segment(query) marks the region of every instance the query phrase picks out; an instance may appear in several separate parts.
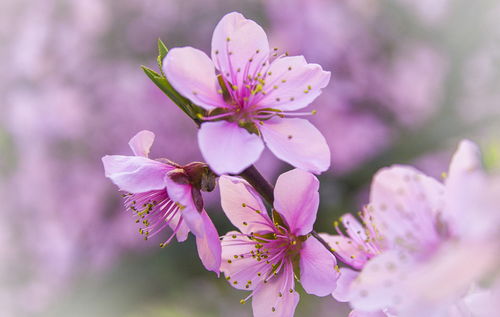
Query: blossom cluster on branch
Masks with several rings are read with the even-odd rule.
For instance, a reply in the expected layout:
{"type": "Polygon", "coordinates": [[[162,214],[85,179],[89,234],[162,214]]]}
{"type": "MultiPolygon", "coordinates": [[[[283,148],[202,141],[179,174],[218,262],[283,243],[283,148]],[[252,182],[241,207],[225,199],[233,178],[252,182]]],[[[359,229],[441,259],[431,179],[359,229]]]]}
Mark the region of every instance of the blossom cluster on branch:
{"type": "Polygon", "coordinates": [[[195,235],[199,258],[206,269],[223,275],[233,288],[252,292],[241,303],[251,300],[254,316],[293,316],[299,300],[298,285],[307,293],[318,296],[332,295],[338,301],[349,302],[353,309],[351,316],[493,316],[499,308],[500,287],[498,251],[500,247],[500,175],[488,175],[482,168],[479,148],[468,139],[461,142],[442,183],[409,166],[397,165],[381,169],[373,178],[369,203],[357,214],[345,214],[336,225],[336,234],[318,233],[313,229],[320,203],[318,175],[330,167],[330,151],[324,136],[304,116],[313,115],[316,111],[298,112],[312,103],[329,83],[330,73],[298,56],[291,56],[270,48],[266,34],[257,23],[234,11],[223,17],[216,27],[212,39],[211,57],[191,47],[169,49],[159,40],[158,72],[142,67],[149,78],[198,125],[198,145],[206,162],[194,162],[184,165],[162,158],[148,158],[155,136],[151,131],[140,131],[129,142],[134,156],[109,155],[102,158],[106,174],[121,190],[126,208],[132,212],[145,239],[170,228],[170,236],[160,245],[165,248],[175,237],[179,243],[187,239],[190,231],[195,235]],[[239,230],[227,232],[221,238],[204,207],[202,193],[211,191],[219,185],[221,206],[228,219],[239,230]],[[275,186],[268,183],[253,165],[259,158],[265,146],[277,157],[295,168],[279,176],[275,186]]]}

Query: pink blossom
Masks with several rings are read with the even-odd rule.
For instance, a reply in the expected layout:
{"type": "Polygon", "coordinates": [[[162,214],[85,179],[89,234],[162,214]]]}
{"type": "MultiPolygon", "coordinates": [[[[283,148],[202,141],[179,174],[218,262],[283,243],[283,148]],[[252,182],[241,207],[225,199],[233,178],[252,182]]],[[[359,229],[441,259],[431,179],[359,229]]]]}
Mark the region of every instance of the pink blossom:
{"type": "Polygon", "coordinates": [[[208,115],[200,118],[204,121],[198,133],[199,144],[204,157],[212,169],[219,174],[228,173],[238,173],[257,161],[264,148],[262,138],[269,148],[277,157],[294,166],[316,173],[324,171],[330,166],[330,153],[324,137],[309,121],[294,117],[312,114],[292,112],[307,106],[321,94],[321,90],[329,83],[330,73],[323,71],[318,64],[308,64],[303,56],[278,55],[270,50],[266,34],[262,28],[252,20],[247,20],[241,14],[233,12],[224,16],[215,29],[212,39],[212,50],[211,59],[203,52],[191,47],[175,48],[169,51],[164,62],[164,72],[174,88],[197,105],[208,111],[208,115]],[[277,57],[273,60],[269,59],[271,55],[277,57]]]}
{"type": "Polygon", "coordinates": [[[344,261],[357,269],[363,269],[360,273],[350,270],[343,270],[338,282],[339,286],[332,294],[338,299],[349,301],[355,309],[368,312],[382,312],[399,316],[486,316],[480,313],[475,302],[489,299],[489,290],[477,289],[477,282],[491,274],[498,274],[499,259],[497,253],[500,242],[500,223],[498,194],[500,186],[498,179],[488,175],[482,170],[479,149],[471,141],[462,141],[452,160],[446,180],[443,184],[411,167],[395,166],[380,170],[374,178],[371,189],[370,204],[361,215],[364,222],[364,227],[352,217],[344,223],[346,233],[339,236],[324,236],[344,261]]]}
{"type": "Polygon", "coordinates": [[[265,206],[253,188],[242,179],[223,175],[219,180],[222,206],[228,218],[241,232],[230,231],[222,239],[222,263],[221,268],[230,284],[236,289],[253,291],[242,303],[253,297],[252,303],[254,316],[269,316],[273,311],[275,316],[292,316],[300,296],[295,290],[294,277],[299,276],[302,285],[307,293],[322,296],[330,294],[335,287],[337,278],[336,263],[334,256],[315,239],[309,236],[316,218],[319,201],[319,183],[315,176],[298,168],[283,174],[278,178],[274,192],[275,198],[272,220],[267,214],[265,206]]]}
{"type": "Polygon", "coordinates": [[[184,166],[162,159],[153,160],[148,157],[155,136],[152,132],[144,130],[135,135],[130,141],[129,144],[135,156],[122,156],[118,155],[106,156],[102,158],[106,175],[124,192],[125,206],[135,213],[137,223],[141,223],[143,228],[138,229],[145,239],[158,233],[168,226],[172,229],[172,233],[168,239],[159,245],[165,247],[176,236],[179,242],[185,241],[190,230],[195,234],[200,258],[207,269],[219,273],[221,247],[216,229],[203,207],[203,203],[199,186],[195,185],[196,180],[192,171],[198,168],[204,168],[202,163],[194,163],[184,166]]]}

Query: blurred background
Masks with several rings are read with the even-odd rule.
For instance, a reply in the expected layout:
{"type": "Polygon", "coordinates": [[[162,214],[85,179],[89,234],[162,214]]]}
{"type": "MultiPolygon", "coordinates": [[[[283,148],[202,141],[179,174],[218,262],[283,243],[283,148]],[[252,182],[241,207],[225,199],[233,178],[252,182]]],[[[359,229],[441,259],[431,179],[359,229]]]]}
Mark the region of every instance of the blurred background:
{"type": "MultiPolygon", "coordinates": [[[[365,202],[371,177],[378,168],[397,163],[413,164],[436,178],[444,172],[460,138],[469,138],[481,144],[488,168],[500,165],[500,4],[493,0],[381,0],[245,0],[0,0],[0,8],[0,254],[0,316],[121,316],[125,317],[210,316],[251,316],[251,306],[238,303],[247,294],[233,289],[223,280],[204,270],[197,257],[193,239],[181,245],[175,243],[165,249],[158,248],[160,238],[143,241],[130,214],[125,211],[116,188],[104,175],[100,158],[106,154],[129,154],[128,139],[141,129],[153,130],[157,135],[152,157],[167,157],[182,164],[201,159],[196,140],[196,127],[141,73],[140,64],[154,68],[157,54],[156,41],[160,36],[168,46],[192,46],[208,51],[214,26],[225,13],[236,10],[261,24],[267,30],[272,47],[300,55],[332,72],[332,82],[311,107],[319,112],[311,119],[325,135],[332,150],[332,169],[320,177],[322,202],[316,229],[333,233],[332,221],[345,212],[356,212],[365,202]]],[[[347,316],[348,308],[329,297],[319,298],[302,294],[296,316],[347,316]]],[[[271,181],[288,168],[267,152],[257,164],[271,181]]],[[[208,195],[209,211],[221,234],[232,228],[222,215],[216,192],[208,195]]]]}

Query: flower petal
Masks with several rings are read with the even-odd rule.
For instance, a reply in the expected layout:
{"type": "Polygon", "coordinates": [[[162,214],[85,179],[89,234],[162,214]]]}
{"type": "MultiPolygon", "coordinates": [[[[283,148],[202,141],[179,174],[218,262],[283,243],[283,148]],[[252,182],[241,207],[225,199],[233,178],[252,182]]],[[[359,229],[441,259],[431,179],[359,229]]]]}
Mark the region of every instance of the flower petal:
{"type": "Polygon", "coordinates": [[[285,317],[292,317],[299,300],[299,294],[294,289],[294,280],[292,264],[286,264],[282,273],[270,279],[268,283],[261,283],[259,287],[253,292],[252,304],[254,317],[266,317],[270,316],[285,317]]]}
{"type": "Polygon", "coordinates": [[[434,246],[440,241],[439,232],[440,228],[436,228],[435,221],[442,212],[444,205],[444,188],[442,184],[411,167],[398,165],[387,168],[383,168],[375,175],[371,186],[369,214],[373,218],[373,223],[383,236],[388,248],[395,247],[418,252],[434,246]]]}
{"type": "Polygon", "coordinates": [[[320,235],[329,245],[334,251],[336,255],[342,262],[347,264],[354,268],[359,269],[363,268],[363,267],[369,259],[369,255],[365,249],[363,245],[360,245],[351,239],[347,237],[338,235],[331,235],[322,233],[320,235]]]}
{"type": "Polygon", "coordinates": [[[410,297],[406,288],[402,287],[400,281],[408,275],[408,272],[412,266],[404,261],[409,257],[404,257],[399,253],[395,251],[388,251],[370,260],[356,279],[352,282],[348,296],[352,307],[357,310],[371,312],[379,311],[388,307],[395,308],[399,307],[406,300],[410,297]]]}
{"type": "Polygon", "coordinates": [[[354,280],[359,274],[359,272],[352,270],[348,268],[341,268],[339,277],[337,281],[337,286],[332,293],[332,295],[337,301],[342,302],[346,302],[350,301],[349,292],[351,284],[354,280]]]}
{"type": "Polygon", "coordinates": [[[212,39],[212,58],[217,68],[230,83],[241,87],[243,84],[244,76],[255,76],[263,63],[267,61],[269,57],[269,46],[267,37],[263,29],[255,22],[247,19],[239,13],[233,12],[225,15],[217,25],[214,31],[212,39]]]}
{"type": "Polygon", "coordinates": [[[264,122],[264,124],[259,126],[260,130],[267,145],[272,152],[280,159],[296,167],[318,174],[328,169],[330,165],[330,150],[324,137],[308,120],[295,118],[280,119],[276,118],[264,122]]]}
{"type": "Polygon", "coordinates": [[[107,155],[102,158],[105,171],[105,176],[109,178],[122,190],[131,193],[138,193],[165,188],[164,178],[167,172],[173,169],[169,165],[140,156],[133,156],[107,155]]]}
{"type": "Polygon", "coordinates": [[[279,58],[272,62],[267,74],[273,74],[266,77],[267,86],[271,86],[273,89],[266,89],[267,93],[259,100],[259,104],[264,108],[275,108],[287,111],[296,110],[306,107],[318,97],[321,93],[321,89],[327,86],[331,76],[330,72],[324,71],[319,64],[308,64],[303,56],[287,57],[279,58]]]}
{"type": "MultiPolygon", "coordinates": [[[[184,242],[187,238],[190,231],[185,221],[182,221],[182,222],[177,230],[176,237],[176,238],[178,242],[184,242]]],[[[173,230],[176,228],[179,222],[182,218],[181,212],[177,212],[172,218],[169,222],[169,227],[173,230]]]]}
{"type": "Polygon", "coordinates": [[[189,47],[184,47],[180,48],[174,48],[170,50],[165,58],[163,65],[165,75],[173,87],[182,95],[190,100],[197,105],[202,107],[207,110],[211,110],[217,107],[225,107],[225,103],[221,94],[217,92],[220,88],[215,72],[215,67],[209,57],[202,51],[189,47]]]}
{"type": "Polygon", "coordinates": [[[453,157],[446,182],[446,206],[445,213],[446,221],[451,224],[453,232],[458,235],[471,237],[484,235],[491,233],[497,232],[500,225],[500,215],[498,208],[500,201],[498,194],[500,190],[500,180],[496,180],[492,177],[488,177],[482,167],[480,150],[477,145],[470,141],[464,139],[453,157]]]}
{"type": "Polygon", "coordinates": [[[197,236],[196,239],[198,254],[204,266],[207,270],[215,272],[219,276],[221,261],[221,245],[218,234],[217,230],[205,210],[201,211],[201,217],[203,222],[204,228],[204,236],[197,236]]]}
{"type": "Polygon", "coordinates": [[[388,315],[381,311],[369,312],[365,312],[356,310],[352,310],[348,316],[349,317],[392,317],[390,316],[395,317],[392,315],[388,315]]]}
{"type": "Polygon", "coordinates": [[[196,237],[202,237],[205,235],[204,231],[204,227],[203,220],[194,203],[192,196],[192,189],[191,185],[184,185],[176,183],[170,178],[167,175],[165,178],[165,182],[168,194],[171,200],[179,205],[179,209],[186,224],[196,237]]]}
{"type": "Polygon", "coordinates": [[[323,296],[330,295],[336,287],[336,283],[339,275],[335,268],[336,264],[336,258],[316,239],[310,236],[302,245],[300,253],[300,281],[306,292],[318,296],[323,296]]]}
{"type": "Polygon", "coordinates": [[[256,252],[256,242],[251,240],[246,236],[236,231],[230,231],[222,238],[222,255],[221,270],[230,284],[237,289],[248,290],[252,290],[256,287],[267,277],[270,266],[264,261],[258,261],[252,257],[252,252],[256,252]]]}
{"type": "Polygon", "coordinates": [[[319,180],[312,174],[299,169],[295,169],[279,175],[274,192],[275,199],[274,206],[280,215],[284,218],[292,234],[299,235],[305,235],[311,232],[315,221],[319,203],[319,180]]]}
{"type": "Polygon", "coordinates": [[[148,157],[150,150],[155,138],[155,134],[152,132],[147,130],[143,130],[139,132],[129,140],[129,145],[133,152],[137,156],[148,157]]]}
{"type": "Polygon", "coordinates": [[[266,208],[258,194],[247,182],[239,178],[227,176],[221,176],[219,179],[219,184],[221,199],[221,204],[224,211],[229,220],[242,232],[248,234],[252,232],[256,233],[263,232],[271,232],[273,224],[267,213],[266,208]]]}
{"type": "Polygon", "coordinates": [[[207,122],[202,124],[198,134],[199,145],[204,158],[214,172],[220,175],[227,173],[238,174],[251,165],[256,162],[264,148],[262,140],[256,134],[250,134],[247,130],[240,128],[237,124],[225,121],[207,122]]]}

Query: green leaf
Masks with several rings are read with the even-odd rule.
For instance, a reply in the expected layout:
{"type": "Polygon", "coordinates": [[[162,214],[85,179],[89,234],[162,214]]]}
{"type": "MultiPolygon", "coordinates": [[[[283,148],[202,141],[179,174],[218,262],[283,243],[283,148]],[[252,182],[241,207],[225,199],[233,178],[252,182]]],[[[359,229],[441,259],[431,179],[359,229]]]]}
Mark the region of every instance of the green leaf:
{"type": "Polygon", "coordinates": [[[176,105],[190,117],[195,120],[197,119],[195,114],[190,110],[192,105],[189,100],[180,95],[171,85],[165,77],[157,73],[153,70],[145,66],[141,66],[146,75],[172,100],[176,105]]]}
{"type": "Polygon", "coordinates": [[[161,72],[163,73],[162,68],[163,61],[168,52],[168,50],[166,46],[161,40],[162,39],[158,39],[158,54],[157,62],[161,72]]]}

